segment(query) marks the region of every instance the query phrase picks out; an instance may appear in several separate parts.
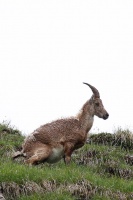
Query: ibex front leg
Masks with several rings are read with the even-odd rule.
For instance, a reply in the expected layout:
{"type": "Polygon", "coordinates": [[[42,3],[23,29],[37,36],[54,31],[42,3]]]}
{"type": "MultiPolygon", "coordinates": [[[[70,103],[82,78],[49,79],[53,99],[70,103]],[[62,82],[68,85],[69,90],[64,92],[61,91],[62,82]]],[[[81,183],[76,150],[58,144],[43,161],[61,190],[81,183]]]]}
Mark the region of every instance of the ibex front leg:
{"type": "Polygon", "coordinates": [[[65,164],[69,164],[71,160],[71,156],[73,151],[74,145],[73,143],[69,142],[67,143],[65,143],[64,148],[64,160],[65,164]]]}

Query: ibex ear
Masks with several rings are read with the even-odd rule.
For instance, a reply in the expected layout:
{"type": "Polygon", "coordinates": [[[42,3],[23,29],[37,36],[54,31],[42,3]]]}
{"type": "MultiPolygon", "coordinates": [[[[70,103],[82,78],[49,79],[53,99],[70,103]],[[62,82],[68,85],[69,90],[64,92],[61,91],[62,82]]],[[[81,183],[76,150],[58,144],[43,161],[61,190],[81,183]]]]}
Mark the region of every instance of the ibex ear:
{"type": "Polygon", "coordinates": [[[95,100],[95,96],[93,94],[89,101],[92,105],[93,104],[95,100]]]}

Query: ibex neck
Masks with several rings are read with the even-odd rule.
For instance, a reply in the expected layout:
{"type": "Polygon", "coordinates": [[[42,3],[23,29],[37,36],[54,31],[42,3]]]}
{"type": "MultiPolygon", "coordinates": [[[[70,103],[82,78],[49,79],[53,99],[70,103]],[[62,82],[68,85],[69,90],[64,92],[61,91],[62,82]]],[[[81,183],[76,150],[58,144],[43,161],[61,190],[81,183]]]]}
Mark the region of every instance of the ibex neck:
{"type": "Polygon", "coordinates": [[[81,125],[81,128],[84,129],[84,130],[87,134],[88,132],[91,128],[93,124],[94,118],[94,110],[93,105],[89,102],[91,101],[87,101],[83,106],[81,110],[78,115],[78,119],[81,125]]]}

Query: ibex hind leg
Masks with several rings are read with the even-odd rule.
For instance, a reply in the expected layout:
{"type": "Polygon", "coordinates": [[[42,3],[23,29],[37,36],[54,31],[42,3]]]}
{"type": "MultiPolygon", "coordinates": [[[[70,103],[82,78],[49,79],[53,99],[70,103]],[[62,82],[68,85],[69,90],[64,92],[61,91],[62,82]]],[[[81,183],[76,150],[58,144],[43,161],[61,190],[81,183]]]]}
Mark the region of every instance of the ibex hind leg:
{"type": "Polygon", "coordinates": [[[44,162],[49,156],[51,152],[51,148],[49,146],[45,145],[42,149],[42,147],[35,150],[34,154],[29,158],[25,160],[25,163],[31,165],[35,165],[41,162],[44,162]]]}

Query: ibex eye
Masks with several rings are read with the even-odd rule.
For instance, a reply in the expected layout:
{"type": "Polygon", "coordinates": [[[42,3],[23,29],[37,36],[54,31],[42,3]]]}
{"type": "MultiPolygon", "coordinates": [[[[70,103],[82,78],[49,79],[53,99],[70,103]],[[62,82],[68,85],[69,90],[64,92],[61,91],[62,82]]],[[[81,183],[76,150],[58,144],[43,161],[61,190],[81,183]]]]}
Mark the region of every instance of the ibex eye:
{"type": "Polygon", "coordinates": [[[96,106],[99,106],[99,103],[95,103],[96,106]]]}

